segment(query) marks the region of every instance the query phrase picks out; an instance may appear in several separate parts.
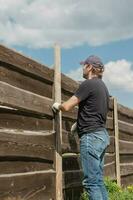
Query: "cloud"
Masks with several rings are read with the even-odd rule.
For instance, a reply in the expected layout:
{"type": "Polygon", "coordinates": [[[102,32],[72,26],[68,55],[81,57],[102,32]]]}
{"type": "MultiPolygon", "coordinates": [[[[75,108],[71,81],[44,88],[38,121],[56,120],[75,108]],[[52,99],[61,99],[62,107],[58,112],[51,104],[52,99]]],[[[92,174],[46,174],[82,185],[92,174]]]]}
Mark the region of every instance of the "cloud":
{"type": "MultiPolygon", "coordinates": [[[[133,74],[132,63],[127,61],[127,60],[122,59],[124,60],[112,61],[111,61],[106,64],[105,65],[105,70],[104,74],[103,79],[107,85],[110,90],[112,89],[119,90],[123,91],[124,90],[128,92],[133,92],[133,74]]],[[[85,80],[82,77],[82,68],[77,68],[77,70],[71,70],[67,75],[76,80],[85,80]]]]}
{"type": "Polygon", "coordinates": [[[119,0],[115,1],[109,0],[108,1],[104,0],[83,0],[85,1],[77,0],[53,0],[12,0],[0,0],[0,42],[8,45],[12,45],[25,46],[35,48],[48,47],[52,46],[56,42],[60,43],[64,47],[71,47],[87,43],[92,46],[105,44],[110,42],[124,39],[133,38],[133,14],[132,9],[133,5],[133,1],[129,0],[119,0]]]}

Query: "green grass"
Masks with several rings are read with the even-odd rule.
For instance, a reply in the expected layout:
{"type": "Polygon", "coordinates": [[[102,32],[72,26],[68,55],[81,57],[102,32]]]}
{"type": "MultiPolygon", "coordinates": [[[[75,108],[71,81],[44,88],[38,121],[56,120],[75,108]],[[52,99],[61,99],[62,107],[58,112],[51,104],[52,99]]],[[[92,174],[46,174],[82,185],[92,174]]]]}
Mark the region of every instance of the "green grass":
{"type": "MultiPolygon", "coordinates": [[[[106,177],[104,182],[109,194],[109,200],[133,200],[133,185],[127,186],[129,187],[123,188],[118,186],[115,181],[111,181],[110,178],[106,177]]],[[[85,192],[81,195],[80,200],[89,200],[89,198],[86,192],[85,192]]]]}

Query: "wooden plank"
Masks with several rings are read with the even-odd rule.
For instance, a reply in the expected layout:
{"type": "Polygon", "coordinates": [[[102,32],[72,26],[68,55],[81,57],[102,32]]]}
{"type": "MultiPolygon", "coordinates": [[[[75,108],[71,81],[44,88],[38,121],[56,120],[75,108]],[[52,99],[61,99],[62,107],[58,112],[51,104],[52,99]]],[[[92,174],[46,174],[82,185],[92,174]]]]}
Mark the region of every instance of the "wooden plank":
{"type": "Polygon", "coordinates": [[[82,184],[83,175],[82,170],[76,170],[72,171],[74,170],[71,170],[63,172],[63,189],[66,188],[64,189],[76,187],[80,187],[82,184]]]}
{"type": "MultiPolygon", "coordinates": [[[[53,69],[49,69],[46,65],[43,65],[27,57],[22,55],[19,53],[0,45],[0,61],[1,65],[7,67],[7,66],[15,70],[27,75],[28,76],[33,77],[35,78],[49,83],[52,84],[54,80],[54,73],[53,69]]],[[[79,84],[75,81],[68,77],[62,74],[62,88],[70,94],[68,95],[72,95],[75,91],[77,88],[79,84]]]]}
{"type": "Polygon", "coordinates": [[[122,186],[124,186],[125,187],[133,184],[133,173],[129,175],[122,176],[122,186]]]}
{"type": "Polygon", "coordinates": [[[47,161],[43,159],[29,157],[11,156],[2,156],[4,157],[0,157],[0,175],[5,174],[17,173],[32,172],[38,171],[45,170],[53,169],[53,162],[49,162],[47,159],[47,161]]]}
{"type": "Polygon", "coordinates": [[[133,163],[133,154],[120,154],[120,163],[133,163]]]}
{"type": "Polygon", "coordinates": [[[48,118],[44,117],[40,118],[36,116],[33,115],[33,113],[31,114],[28,113],[28,114],[21,112],[20,113],[14,110],[0,109],[0,128],[16,129],[19,130],[30,130],[37,131],[52,130],[53,126],[52,120],[48,118]]]}
{"type": "MultiPolygon", "coordinates": [[[[55,184],[56,190],[56,200],[61,199],[59,200],[63,200],[62,187],[62,118],[61,111],[55,114],[54,125],[54,129],[56,133],[56,144],[55,158],[56,176],[56,186],[55,184]]],[[[59,44],[58,46],[56,43],[55,48],[55,60],[54,71],[55,69],[54,78],[54,98],[55,102],[57,102],[61,104],[61,57],[59,44]]]]}
{"type": "Polygon", "coordinates": [[[130,109],[120,104],[118,104],[118,113],[120,114],[119,116],[120,118],[118,119],[124,121],[128,122],[133,123],[133,109],[130,109]]]}
{"type": "Polygon", "coordinates": [[[55,134],[52,132],[45,131],[43,132],[23,131],[13,130],[5,129],[1,129],[0,132],[0,157],[11,156],[22,157],[39,158],[48,160],[52,160],[54,159],[54,155],[53,155],[55,147],[54,146],[54,140],[55,134]]]}
{"type": "MultiPolygon", "coordinates": [[[[15,108],[29,113],[37,114],[43,116],[51,116],[53,119],[53,113],[51,107],[53,103],[53,100],[49,98],[38,95],[31,92],[26,91],[22,89],[17,88],[6,83],[0,81],[0,94],[1,92],[0,99],[0,105],[3,105],[15,108]]],[[[76,116],[76,113],[74,109],[73,111],[69,112],[64,112],[63,115],[64,118],[67,118],[71,120],[74,120],[76,116]]]]}
{"type": "Polygon", "coordinates": [[[120,152],[120,154],[133,154],[133,142],[131,141],[132,142],[121,140],[119,140],[120,152]]]}
{"type": "Polygon", "coordinates": [[[121,163],[120,165],[121,175],[123,176],[133,174],[133,163],[121,163]]]}
{"type": "Polygon", "coordinates": [[[108,176],[112,179],[116,179],[116,168],[115,161],[110,162],[112,163],[105,164],[104,169],[104,176],[108,176]]]}
{"type": "Polygon", "coordinates": [[[110,130],[114,130],[114,127],[113,118],[109,117],[108,116],[106,124],[106,128],[110,130]]]}
{"type": "Polygon", "coordinates": [[[116,161],[116,173],[117,183],[120,187],[121,183],[121,182],[120,167],[120,163],[119,148],[119,135],[118,120],[118,110],[117,105],[117,101],[114,97],[114,122],[115,136],[115,147],[116,161]]]}
{"type": "Polygon", "coordinates": [[[83,192],[83,188],[81,185],[80,187],[72,188],[64,189],[64,200],[79,200],[79,198],[84,191],[83,192]]]}
{"type": "Polygon", "coordinates": [[[41,96],[15,87],[3,82],[0,82],[0,94],[1,92],[0,99],[0,103],[1,105],[10,106],[14,108],[15,108],[19,109],[36,113],[41,114],[43,115],[44,113],[47,115],[52,115],[52,111],[50,107],[51,106],[53,102],[51,99],[44,97],[41,96]]]}
{"type": "Polygon", "coordinates": [[[123,132],[127,133],[129,135],[130,134],[133,138],[133,124],[125,122],[119,120],[118,122],[119,128],[120,131],[123,132]]]}
{"type": "Polygon", "coordinates": [[[0,175],[0,199],[2,200],[9,199],[13,200],[14,199],[23,199],[27,200],[30,199],[35,200],[40,199],[38,200],[50,199],[54,199],[55,195],[54,186],[55,177],[55,173],[53,170],[49,170],[47,171],[43,171],[24,173],[12,174],[8,174],[0,175]]]}
{"type": "Polygon", "coordinates": [[[15,51],[5,47],[5,46],[0,45],[0,59],[1,65],[6,67],[7,65],[11,68],[17,71],[22,72],[22,73],[27,75],[28,76],[33,76],[37,78],[37,77],[41,79],[41,80],[45,80],[50,82],[51,83],[52,83],[53,75],[53,71],[54,70],[50,69],[44,65],[40,64],[37,62],[15,51]]]}
{"type": "Polygon", "coordinates": [[[39,95],[47,97],[52,98],[52,85],[45,82],[41,80],[38,80],[32,77],[30,77],[20,72],[18,72],[13,70],[9,67],[6,68],[2,66],[0,66],[0,81],[2,81],[14,86],[25,90],[30,91],[39,95]]]}
{"type": "Polygon", "coordinates": [[[128,132],[129,133],[120,131],[119,134],[120,141],[121,140],[128,141],[132,141],[133,143],[133,134],[132,134],[128,132]]]}

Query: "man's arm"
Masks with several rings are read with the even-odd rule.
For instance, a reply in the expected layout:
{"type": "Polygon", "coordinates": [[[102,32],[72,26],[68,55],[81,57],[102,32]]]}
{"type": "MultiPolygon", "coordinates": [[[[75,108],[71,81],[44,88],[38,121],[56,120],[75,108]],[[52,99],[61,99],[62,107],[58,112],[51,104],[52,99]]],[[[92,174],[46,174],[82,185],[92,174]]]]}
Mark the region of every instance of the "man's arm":
{"type": "Polygon", "coordinates": [[[60,105],[59,108],[61,111],[68,111],[72,109],[74,107],[78,105],[80,101],[76,96],[72,96],[72,97],[60,105]]]}
{"type": "Polygon", "coordinates": [[[72,96],[72,97],[63,103],[61,104],[57,103],[57,102],[53,104],[52,108],[54,112],[56,112],[60,110],[63,111],[68,111],[77,105],[79,105],[77,104],[81,101],[75,96],[72,96]]]}

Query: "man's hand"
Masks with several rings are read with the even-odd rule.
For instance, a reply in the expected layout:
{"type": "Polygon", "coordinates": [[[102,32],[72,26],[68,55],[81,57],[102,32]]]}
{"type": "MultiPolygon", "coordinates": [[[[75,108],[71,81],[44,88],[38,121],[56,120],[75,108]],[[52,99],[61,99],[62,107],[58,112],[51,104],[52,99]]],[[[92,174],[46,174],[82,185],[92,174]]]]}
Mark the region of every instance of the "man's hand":
{"type": "Polygon", "coordinates": [[[55,102],[52,106],[52,109],[54,113],[55,113],[59,112],[60,108],[59,110],[60,103],[55,102]]]}
{"type": "Polygon", "coordinates": [[[72,125],[71,130],[71,134],[76,134],[77,132],[77,122],[76,122],[72,125]]]}

